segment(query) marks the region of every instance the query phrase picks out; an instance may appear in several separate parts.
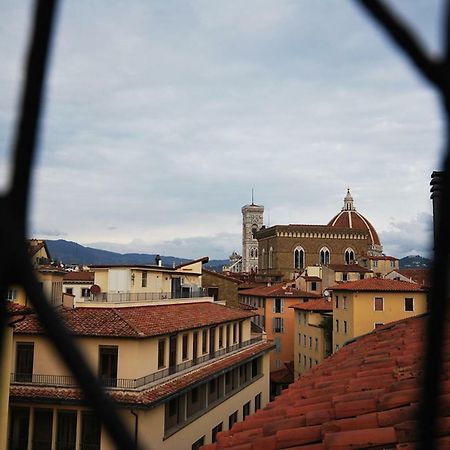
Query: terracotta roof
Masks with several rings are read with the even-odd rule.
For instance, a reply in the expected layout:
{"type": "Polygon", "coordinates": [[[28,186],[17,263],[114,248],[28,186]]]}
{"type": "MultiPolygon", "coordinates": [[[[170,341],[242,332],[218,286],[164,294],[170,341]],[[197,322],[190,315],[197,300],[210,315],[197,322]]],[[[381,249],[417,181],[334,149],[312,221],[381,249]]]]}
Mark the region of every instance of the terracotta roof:
{"type": "MultiPolygon", "coordinates": [[[[201,302],[193,304],[178,304],[147,306],[139,306],[116,308],[82,308],[68,309],[60,308],[59,311],[62,319],[73,334],[78,335],[95,336],[143,338],[212,325],[234,320],[249,318],[256,314],[237,308],[232,308],[209,302],[201,302]]],[[[32,334],[43,334],[44,332],[36,316],[30,316],[16,325],[15,333],[32,334]]]]}
{"type": "MultiPolygon", "coordinates": [[[[232,449],[249,450],[293,448],[298,449],[340,449],[373,448],[412,449],[418,438],[419,423],[415,420],[421,388],[424,335],[428,316],[420,316],[389,324],[347,345],[294,382],[266,407],[247,417],[244,422],[236,423],[231,430],[218,433],[216,444],[208,445],[202,449],[232,449]]],[[[446,445],[438,448],[448,448],[450,420],[447,416],[450,395],[449,366],[447,361],[441,387],[438,432],[446,445]]],[[[444,355],[450,354],[450,338],[447,332],[442,351],[444,355]]]]}
{"type": "Polygon", "coordinates": [[[7,301],[6,304],[6,310],[8,315],[11,316],[16,315],[29,314],[33,312],[33,311],[30,307],[22,305],[18,303],[11,301],[7,301]]]}
{"type": "Polygon", "coordinates": [[[333,270],[337,272],[344,272],[349,273],[347,272],[367,273],[373,273],[372,270],[368,269],[357,264],[329,264],[328,267],[333,270]]]}
{"type": "Polygon", "coordinates": [[[94,272],[82,271],[72,271],[74,272],[69,272],[64,275],[64,277],[63,281],[73,281],[94,282],[94,272]]]}
{"type": "Polygon", "coordinates": [[[264,297],[275,297],[304,298],[304,297],[311,298],[315,298],[319,295],[312,293],[293,288],[287,288],[282,284],[274,284],[270,286],[261,286],[246,290],[239,291],[239,295],[257,296],[264,297]]]}
{"type": "Polygon", "coordinates": [[[332,311],[333,309],[332,302],[325,299],[325,298],[321,298],[316,300],[316,299],[305,302],[299,303],[291,306],[289,307],[297,310],[316,311],[332,311]]]}
{"type": "Polygon", "coordinates": [[[404,281],[386,279],[384,278],[368,278],[363,280],[351,281],[342,283],[329,287],[330,290],[362,291],[375,291],[400,292],[423,291],[423,288],[417,284],[404,281]]]}
{"type": "Polygon", "coordinates": [[[380,256],[367,256],[367,259],[372,260],[392,260],[397,261],[398,259],[398,258],[386,255],[382,255],[380,256]]]}
{"type": "Polygon", "coordinates": [[[308,276],[306,275],[301,277],[303,278],[307,281],[321,281],[323,280],[319,277],[315,276],[308,276]]]}
{"type": "Polygon", "coordinates": [[[376,231],[372,224],[363,216],[355,210],[341,210],[337,215],[332,218],[328,224],[328,226],[340,228],[347,228],[359,230],[363,230],[368,232],[372,244],[381,245],[380,240],[376,231]]]}
{"type": "Polygon", "coordinates": [[[184,263],[178,264],[180,265],[175,266],[175,269],[178,269],[185,266],[190,265],[195,263],[200,262],[203,264],[208,263],[209,261],[209,257],[205,256],[206,257],[202,257],[195,260],[188,261],[184,263]]]}
{"type": "Polygon", "coordinates": [[[243,281],[230,275],[213,271],[203,268],[202,271],[204,273],[210,274],[210,275],[219,277],[220,278],[233,282],[237,284],[241,284],[244,282],[243,281]]]}
{"type": "Polygon", "coordinates": [[[240,307],[238,308],[245,310],[254,311],[258,309],[257,307],[240,302],[239,302],[238,306],[240,307]]]}
{"type": "Polygon", "coordinates": [[[431,270],[427,268],[404,268],[402,269],[396,269],[396,273],[397,272],[406,277],[411,279],[422,286],[429,287],[431,286],[431,270]]]}
{"type": "MultiPolygon", "coordinates": [[[[149,388],[138,391],[107,390],[106,392],[117,402],[121,404],[131,405],[135,407],[152,407],[174,394],[194,384],[213,377],[215,374],[240,363],[252,357],[271,350],[274,346],[272,342],[262,342],[244,350],[195,369],[157,385],[149,388]]],[[[69,388],[38,386],[28,386],[12,384],[10,387],[10,400],[15,401],[24,400],[37,402],[42,401],[52,401],[59,400],[62,402],[75,403],[79,403],[83,402],[83,396],[81,390],[76,388],[69,388]]]]}

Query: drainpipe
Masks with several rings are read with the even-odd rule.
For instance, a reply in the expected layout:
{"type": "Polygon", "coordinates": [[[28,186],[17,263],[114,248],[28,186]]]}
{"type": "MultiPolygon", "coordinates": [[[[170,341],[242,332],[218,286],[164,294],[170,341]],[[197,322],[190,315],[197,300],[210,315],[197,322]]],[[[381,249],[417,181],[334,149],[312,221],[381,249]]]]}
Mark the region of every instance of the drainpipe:
{"type": "Polygon", "coordinates": [[[135,425],[134,436],[136,448],[137,448],[138,440],[138,414],[136,413],[132,410],[130,410],[131,414],[135,417],[135,425]]]}

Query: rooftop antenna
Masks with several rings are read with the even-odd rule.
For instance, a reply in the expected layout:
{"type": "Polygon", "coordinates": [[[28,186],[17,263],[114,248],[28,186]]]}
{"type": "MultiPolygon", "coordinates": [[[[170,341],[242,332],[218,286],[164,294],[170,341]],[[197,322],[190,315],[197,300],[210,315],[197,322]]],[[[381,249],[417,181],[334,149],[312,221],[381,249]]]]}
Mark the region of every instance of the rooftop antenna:
{"type": "Polygon", "coordinates": [[[250,204],[254,205],[254,188],[252,188],[251,192],[252,192],[251,196],[252,200],[252,203],[250,204]]]}

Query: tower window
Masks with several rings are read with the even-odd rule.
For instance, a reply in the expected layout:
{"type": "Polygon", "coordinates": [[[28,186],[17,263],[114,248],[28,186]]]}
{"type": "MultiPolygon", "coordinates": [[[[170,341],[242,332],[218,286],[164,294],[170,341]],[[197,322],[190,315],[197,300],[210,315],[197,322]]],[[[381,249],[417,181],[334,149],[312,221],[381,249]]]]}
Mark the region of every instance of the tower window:
{"type": "Polygon", "coordinates": [[[325,247],[320,250],[320,264],[324,265],[328,265],[330,262],[330,252],[328,248],[325,247]]]}
{"type": "Polygon", "coordinates": [[[257,227],[257,226],[255,223],[252,227],[252,238],[255,239],[256,239],[257,227]]]}
{"type": "Polygon", "coordinates": [[[345,262],[346,264],[350,264],[354,262],[355,258],[355,255],[353,249],[349,248],[347,249],[346,250],[344,256],[345,258],[345,262]]]}

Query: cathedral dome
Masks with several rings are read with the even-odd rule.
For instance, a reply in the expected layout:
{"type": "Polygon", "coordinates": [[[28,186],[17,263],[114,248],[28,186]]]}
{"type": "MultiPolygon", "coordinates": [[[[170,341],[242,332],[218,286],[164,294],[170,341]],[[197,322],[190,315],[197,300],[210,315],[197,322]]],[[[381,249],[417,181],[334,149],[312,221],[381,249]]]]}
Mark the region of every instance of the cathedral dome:
{"type": "Polygon", "coordinates": [[[328,224],[328,226],[339,228],[349,228],[359,230],[364,230],[368,231],[373,248],[378,250],[381,245],[380,240],[376,231],[372,224],[363,216],[357,211],[353,204],[353,198],[350,193],[350,189],[348,189],[344,201],[344,205],[341,211],[337,215],[332,218],[328,224]]]}

